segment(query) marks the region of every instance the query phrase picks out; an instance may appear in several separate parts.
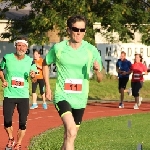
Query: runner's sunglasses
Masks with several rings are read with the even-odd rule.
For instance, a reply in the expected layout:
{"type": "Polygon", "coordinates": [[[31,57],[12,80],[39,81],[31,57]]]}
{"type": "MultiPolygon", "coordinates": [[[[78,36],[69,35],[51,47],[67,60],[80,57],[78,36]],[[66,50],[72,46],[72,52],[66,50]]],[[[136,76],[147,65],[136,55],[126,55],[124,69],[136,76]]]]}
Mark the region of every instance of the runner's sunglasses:
{"type": "Polygon", "coordinates": [[[85,28],[80,28],[72,27],[72,29],[71,27],[72,31],[77,32],[81,31],[79,32],[85,32],[85,28]]]}

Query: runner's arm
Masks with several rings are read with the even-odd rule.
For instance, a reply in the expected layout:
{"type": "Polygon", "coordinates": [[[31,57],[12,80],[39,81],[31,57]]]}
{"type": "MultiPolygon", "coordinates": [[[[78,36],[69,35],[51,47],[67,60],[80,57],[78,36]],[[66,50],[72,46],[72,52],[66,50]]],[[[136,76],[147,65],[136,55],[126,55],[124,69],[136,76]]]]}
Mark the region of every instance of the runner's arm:
{"type": "Polygon", "coordinates": [[[102,66],[103,65],[99,64],[96,60],[93,65],[93,69],[95,74],[97,78],[97,82],[101,82],[102,81],[102,77],[103,77],[101,72],[102,68],[102,66]]]}
{"type": "Polygon", "coordinates": [[[49,67],[46,63],[46,62],[45,58],[42,65],[43,77],[45,81],[46,88],[50,89],[49,76],[49,67]]]}
{"type": "Polygon", "coordinates": [[[147,68],[143,73],[142,71],[142,75],[148,75],[148,73],[147,68]]]}
{"type": "Polygon", "coordinates": [[[116,64],[116,71],[119,75],[120,74],[123,72],[119,69],[119,59],[116,64]]]}
{"type": "Polygon", "coordinates": [[[94,70],[95,74],[97,78],[97,82],[101,82],[103,77],[102,73],[100,71],[96,70],[94,70]]]}
{"type": "Polygon", "coordinates": [[[35,83],[37,80],[36,76],[34,71],[32,71],[30,72],[31,82],[35,83]]]}
{"type": "Polygon", "coordinates": [[[128,61],[129,69],[130,70],[125,73],[130,75],[132,72],[132,66],[131,68],[132,65],[130,61],[128,61]]]}
{"type": "Polygon", "coordinates": [[[35,83],[37,80],[35,71],[36,72],[37,72],[37,68],[35,62],[32,60],[30,71],[30,73],[31,81],[35,83]]]}
{"type": "Polygon", "coordinates": [[[56,45],[53,45],[51,49],[49,51],[45,57],[45,59],[43,61],[42,65],[43,77],[45,81],[46,88],[47,92],[50,88],[50,84],[49,82],[50,74],[49,75],[50,70],[49,67],[51,64],[56,62],[56,56],[55,51],[56,47],[54,47],[58,44],[54,44],[56,45]]]}
{"type": "Polygon", "coordinates": [[[3,70],[5,69],[6,65],[6,59],[7,58],[3,57],[0,67],[0,78],[2,82],[6,82],[3,70]]]}
{"type": "Polygon", "coordinates": [[[36,76],[35,78],[31,78],[31,82],[35,83],[37,80],[36,76]]]}
{"type": "Polygon", "coordinates": [[[8,83],[5,79],[4,75],[3,70],[0,70],[0,78],[2,82],[2,87],[4,88],[8,86],[8,83]]]}
{"type": "Polygon", "coordinates": [[[145,75],[148,75],[148,73],[149,72],[145,71],[145,75]]]}
{"type": "Polygon", "coordinates": [[[119,67],[116,66],[116,72],[120,74],[121,72],[119,68],[119,67]]]}
{"type": "Polygon", "coordinates": [[[126,72],[125,71],[125,75],[130,74],[133,72],[130,70],[126,72]]]}
{"type": "Polygon", "coordinates": [[[147,67],[143,64],[143,70],[142,75],[148,75],[148,71],[147,67]]]}
{"type": "Polygon", "coordinates": [[[4,75],[3,71],[1,69],[0,71],[0,78],[2,82],[5,82],[6,81],[4,75]]]}

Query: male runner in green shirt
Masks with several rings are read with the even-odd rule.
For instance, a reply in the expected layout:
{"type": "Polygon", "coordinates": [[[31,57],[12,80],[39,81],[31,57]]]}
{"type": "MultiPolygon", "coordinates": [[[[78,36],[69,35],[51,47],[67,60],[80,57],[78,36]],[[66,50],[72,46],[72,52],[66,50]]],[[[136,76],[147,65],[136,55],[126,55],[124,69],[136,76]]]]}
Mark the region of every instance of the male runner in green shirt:
{"type": "Polygon", "coordinates": [[[29,77],[31,77],[33,82],[36,81],[35,75],[35,71],[37,71],[36,65],[34,63],[33,59],[28,56],[25,54],[27,50],[28,46],[28,44],[24,37],[19,39],[19,40],[15,41],[16,53],[6,54],[3,58],[2,62],[1,63],[0,77],[2,82],[2,86],[4,87],[4,95],[3,108],[4,122],[4,126],[9,138],[8,143],[6,146],[5,150],[12,150],[12,149],[14,145],[14,150],[21,150],[21,143],[26,131],[26,124],[27,118],[29,111],[29,81],[28,83],[29,77]],[[16,145],[13,137],[12,116],[16,105],[17,103],[17,108],[19,115],[19,127],[17,141],[16,145]],[[5,68],[6,72],[4,76],[3,70],[4,70],[5,68]]]}
{"type": "Polygon", "coordinates": [[[43,67],[43,75],[45,80],[46,86],[46,97],[51,101],[51,91],[49,81],[49,71],[48,66],[52,63],[56,63],[57,69],[57,78],[55,94],[54,99],[54,103],[57,110],[63,122],[65,130],[64,136],[64,140],[61,150],[74,150],[74,141],[76,137],[78,129],[81,123],[83,114],[87,103],[89,88],[89,76],[91,68],[93,68],[97,77],[97,81],[100,82],[102,78],[102,74],[100,72],[102,68],[101,59],[100,55],[95,47],[87,42],[83,40],[85,33],[86,29],[86,19],[81,16],[73,16],[68,19],[67,24],[67,30],[71,40],[66,40],[56,44],[51,48],[49,52],[46,56],[44,60],[43,67]]]}

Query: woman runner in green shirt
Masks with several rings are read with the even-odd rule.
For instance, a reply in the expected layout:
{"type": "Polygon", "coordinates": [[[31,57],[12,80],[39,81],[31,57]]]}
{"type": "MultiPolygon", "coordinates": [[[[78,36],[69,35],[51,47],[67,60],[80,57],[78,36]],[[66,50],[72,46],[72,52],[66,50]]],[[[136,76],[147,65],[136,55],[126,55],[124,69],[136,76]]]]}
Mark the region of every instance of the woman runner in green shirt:
{"type": "Polygon", "coordinates": [[[54,103],[57,110],[63,122],[65,130],[64,135],[64,140],[61,150],[74,150],[74,141],[76,137],[79,127],[81,123],[83,114],[87,103],[89,88],[89,78],[90,70],[93,69],[97,77],[97,81],[100,82],[102,79],[101,69],[102,69],[101,59],[100,55],[98,51],[94,46],[87,42],[83,40],[86,30],[86,19],[82,16],[71,16],[67,21],[67,31],[70,37],[70,40],[66,40],[56,44],[50,49],[44,60],[43,67],[43,75],[45,80],[46,86],[46,97],[51,101],[51,91],[49,81],[49,70],[48,66],[52,63],[56,63],[57,69],[57,77],[55,94],[54,99],[54,103]]]}

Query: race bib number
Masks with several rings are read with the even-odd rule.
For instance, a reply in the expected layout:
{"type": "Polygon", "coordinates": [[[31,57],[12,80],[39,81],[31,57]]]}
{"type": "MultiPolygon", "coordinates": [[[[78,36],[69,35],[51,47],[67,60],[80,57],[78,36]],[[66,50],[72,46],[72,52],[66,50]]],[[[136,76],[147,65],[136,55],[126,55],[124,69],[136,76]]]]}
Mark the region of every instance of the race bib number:
{"type": "Polygon", "coordinates": [[[141,74],[134,74],[133,76],[134,80],[140,80],[141,74]]]}
{"type": "Polygon", "coordinates": [[[64,91],[67,93],[81,93],[82,91],[82,79],[66,79],[64,85],[64,91]]]}
{"type": "Polygon", "coordinates": [[[12,77],[11,84],[12,87],[17,88],[23,88],[24,86],[24,78],[18,77],[12,77]]]}

